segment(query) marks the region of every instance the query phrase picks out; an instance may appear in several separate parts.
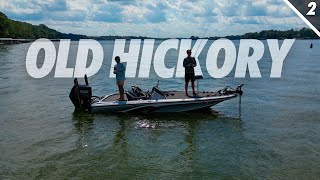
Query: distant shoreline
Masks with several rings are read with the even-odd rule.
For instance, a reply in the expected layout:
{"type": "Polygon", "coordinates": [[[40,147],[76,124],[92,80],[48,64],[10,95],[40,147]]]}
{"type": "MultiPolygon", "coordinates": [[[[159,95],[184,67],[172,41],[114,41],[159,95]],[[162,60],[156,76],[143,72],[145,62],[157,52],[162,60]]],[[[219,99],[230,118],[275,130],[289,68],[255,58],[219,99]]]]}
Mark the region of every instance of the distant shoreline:
{"type": "Polygon", "coordinates": [[[100,41],[103,40],[128,39],[153,39],[157,40],[176,39],[190,39],[194,40],[201,39],[216,40],[222,38],[226,38],[231,40],[250,39],[256,39],[260,40],[271,39],[310,39],[320,39],[311,29],[305,28],[298,30],[293,29],[284,31],[276,30],[265,30],[258,32],[252,32],[246,33],[242,35],[233,35],[221,37],[204,37],[192,36],[188,38],[155,38],[143,36],[109,36],[111,35],[103,36],[91,36],[76,34],[69,33],[69,34],[59,32],[59,31],[50,28],[43,24],[37,26],[29,23],[12,20],[7,17],[4,13],[0,12],[0,22],[2,29],[0,32],[0,44],[15,44],[29,42],[33,41],[36,39],[45,38],[54,40],[65,39],[77,40],[82,39],[92,39],[100,41]]]}
{"type": "MultiPolygon", "coordinates": [[[[26,43],[31,43],[35,41],[37,39],[22,39],[4,38],[0,38],[0,45],[10,45],[26,43]]],[[[170,39],[180,39],[178,40],[185,39],[191,39],[189,38],[131,38],[134,39],[139,39],[143,40],[148,39],[152,39],[160,41],[164,41],[170,39]]],[[[294,38],[297,40],[319,40],[319,38],[311,38],[313,39],[307,38],[294,38]]],[[[95,39],[95,40],[100,41],[113,41],[117,39],[113,39],[99,40],[95,39]]],[[[48,39],[54,42],[60,41],[62,39],[48,39]]],[[[80,41],[75,39],[73,41],[71,38],[71,42],[78,41],[80,41]]],[[[268,40],[266,39],[257,39],[263,41],[268,40]]],[[[131,40],[132,39],[122,38],[121,39],[131,40]]],[[[233,40],[242,40],[240,39],[230,39],[233,40]]],[[[207,39],[209,38],[200,38],[203,39],[207,39]]],[[[283,39],[277,39],[280,40],[285,40],[283,39]]],[[[211,40],[215,41],[212,39],[208,39],[211,40]]],[[[194,39],[192,40],[196,40],[198,39],[194,39]]],[[[90,39],[89,37],[88,39],[90,39]]],[[[271,37],[270,39],[272,39],[271,37]]]]}

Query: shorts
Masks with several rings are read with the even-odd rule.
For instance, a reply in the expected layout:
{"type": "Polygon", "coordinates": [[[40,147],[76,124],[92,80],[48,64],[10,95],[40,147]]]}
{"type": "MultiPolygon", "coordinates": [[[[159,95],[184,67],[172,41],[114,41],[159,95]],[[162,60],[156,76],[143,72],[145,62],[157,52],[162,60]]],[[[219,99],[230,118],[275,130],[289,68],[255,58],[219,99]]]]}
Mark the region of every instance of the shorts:
{"type": "Polygon", "coordinates": [[[191,79],[191,82],[194,82],[195,80],[195,74],[193,73],[186,73],[185,76],[185,82],[188,83],[191,79]]]}
{"type": "Polygon", "coordinates": [[[123,87],[124,83],[124,80],[117,80],[116,83],[118,85],[122,85],[123,87]]]}

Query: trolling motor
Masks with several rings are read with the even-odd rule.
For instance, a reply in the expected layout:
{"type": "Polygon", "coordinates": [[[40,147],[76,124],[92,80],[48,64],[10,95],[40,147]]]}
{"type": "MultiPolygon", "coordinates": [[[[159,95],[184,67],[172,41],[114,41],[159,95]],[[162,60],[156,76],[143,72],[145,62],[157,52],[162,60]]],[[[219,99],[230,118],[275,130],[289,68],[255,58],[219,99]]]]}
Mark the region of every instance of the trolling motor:
{"type": "Polygon", "coordinates": [[[85,81],[85,85],[80,85],[77,78],[74,79],[74,85],[71,90],[69,96],[70,99],[75,107],[76,108],[84,110],[86,110],[90,109],[91,104],[92,90],[88,82],[87,75],[84,76],[85,81]]]}
{"type": "Polygon", "coordinates": [[[225,95],[234,94],[238,94],[239,96],[239,119],[241,116],[241,98],[243,94],[242,88],[244,84],[239,84],[241,85],[238,85],[236,89],[234,89],[228,86],[224,89],[218,91],[219,95],[225,95]]]}
{"type": "Polygon", "coordinates": [[[241,118],[241,98],[243,93],[242,88],[242,86],[245,84],[241,84],[239,85],[238,85],[236,89],[236,93],[240,94],[239,95],[239,118],[241,118]]]}
{"type": "Polygon", "coordinates": [[[235,94],[235,93],[241,96],[243,93],[242,88],[244,84],[239,84],[241,85],[238,85],[236,89],[234,89],[229,86],[227,86],[227,87],[223,89],[218,91],[219,95],[224,95],[235,94]]]}
{"type": "Polygon", "coordinates": [[[240,95],[240,97],[243,93],[242,88],[244,84],[239,84],[241,85],[238,85],[236,89],[236,93],[240,95]]]}

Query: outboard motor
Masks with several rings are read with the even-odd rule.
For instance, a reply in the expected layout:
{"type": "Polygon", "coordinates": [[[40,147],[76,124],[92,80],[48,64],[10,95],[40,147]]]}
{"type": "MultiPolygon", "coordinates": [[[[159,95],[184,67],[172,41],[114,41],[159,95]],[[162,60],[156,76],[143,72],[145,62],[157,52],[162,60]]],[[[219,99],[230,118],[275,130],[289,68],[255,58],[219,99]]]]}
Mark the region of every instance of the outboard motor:
{"type": "Polygon", "coordinates": [[[89,87],[87,77],[85,74],[85,79],[86,85],[79,85],[78,82],[77,78],[74,79],[74,85],[71,90],[69,95],[70,99],[75,107],[75,108],[86,109],[90,109],[91,104],[92,90],[90,86],[89,87]]]}

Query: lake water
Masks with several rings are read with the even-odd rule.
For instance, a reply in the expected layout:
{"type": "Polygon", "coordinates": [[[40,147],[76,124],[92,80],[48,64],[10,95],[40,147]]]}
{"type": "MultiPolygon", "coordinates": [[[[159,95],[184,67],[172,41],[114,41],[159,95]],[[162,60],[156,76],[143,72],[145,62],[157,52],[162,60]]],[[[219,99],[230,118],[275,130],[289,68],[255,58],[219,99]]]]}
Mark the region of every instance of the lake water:
{"type": "MultiPolygon", "coordinates": [[[[32,79],[26,71],[25,58],[30,44],[0,46],[0,171],[0,179],[64,179],[68,178],[83,179],[135,179],[139,178],[152,179],[260,179],[320,179],[320,113],[319,109],[320,99],[320,40],[312,40],[313,49],[309,48],[310,40],[297,40],[288,55],[283,67],[282,79],[270,79],[271,59],[266,46],[265,55],[259,62],[262,78],[238,78],[234,78],[234,71],[227,77],[220,79],[213,79],[205,71],[206,48],[200,53],[200,62],[203,66],[205,79],[200,82],[201,87],[216,88],[245,83],[241,107],[241,115],[239,119],[238,98],[214,106],[212,114],[189,113],[150,115],[111,115],[76,113],[68,97],[69,91],[73,84],[72,79],[53,79],[53,73],[42,79],[32,79]],[[146,124],[153,128],[144,128],[146,124]]],[[[115,91],[115,80],[108,78],[113,47],[113,41],[103,41],[102,43],[106,55],[103,66],[97,74],[89,79],[95,95],[104,95],[115,91]]],[[[146,90],[151,88],[159,78],[152,71],[149,79],[130,79],[126,81],[127,87],[132,84],[140,85],[146,90]]],[[[170,89],[183,90],[184,79],[173,78],[160,80],[161,89],[170,89]]],[[[72,42],[69,66],[72,67],[76,54],[77,42],[72,42]]],[[[167,57],[169,66],[176,63],[175,52],[170,52],[167,57]]]]}

